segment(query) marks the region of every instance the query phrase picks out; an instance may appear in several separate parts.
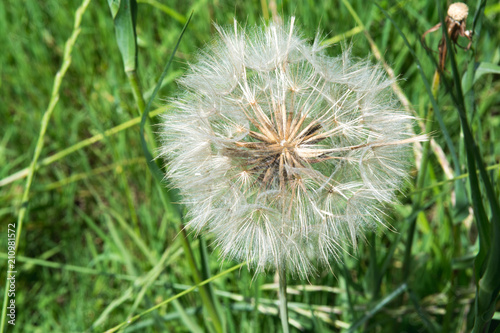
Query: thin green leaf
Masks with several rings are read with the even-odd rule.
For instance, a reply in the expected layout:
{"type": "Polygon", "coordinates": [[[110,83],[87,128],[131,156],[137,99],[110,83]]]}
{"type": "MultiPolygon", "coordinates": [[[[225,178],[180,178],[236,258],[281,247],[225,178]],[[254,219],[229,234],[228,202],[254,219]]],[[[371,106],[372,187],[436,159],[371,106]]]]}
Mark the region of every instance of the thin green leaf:
{"type": "Polygon", "coordinates": [[[152,6],[157,8],[165,13],[182,24],[185,24],[187,20],[186,17],[176,11],[170,7],[167,6],[155,0],[138,0],[138,3],[142,3],[151,5],[152,6]]]}
{"type": "Polygon", "coordinates": [[[400,295],[407,290],[408,287],[406,283],[404,283],[395,290],[390,294],[385,297],[380,301],[373,307],[360,319],[351,325],[348,331],[349,333],[353,332],[386,306],[387,304],[391,302],[400,295]]]}
{"type": "Polygon", "coordinates": [[[467,80],[467,76],[470,71],[468,71],[463,75],[462,79],[462,83],[464,94],[466,94],[478,80],[481,77],[486,74],[500,74],[500,66],[492,63],[480,62],[474,64],[474,74],[472,84],[467,80]]]}
{"type": "Polygon", "coordinates": [[[135,0],[108,0],[108,4],[114,21],[116,38],[119,49],[123,60],[125,72],[135,71],[137,64],[137,47],[136,32],[137,4],[135,0]]]}

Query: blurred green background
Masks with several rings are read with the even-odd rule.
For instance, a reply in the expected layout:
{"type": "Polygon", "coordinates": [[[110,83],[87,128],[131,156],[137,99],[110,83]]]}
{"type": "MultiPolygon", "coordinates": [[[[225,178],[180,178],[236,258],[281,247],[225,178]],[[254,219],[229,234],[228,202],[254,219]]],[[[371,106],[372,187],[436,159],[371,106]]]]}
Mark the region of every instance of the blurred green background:
{"type": "MultiPolygon", "coordinates": [[[[412,170],[412,179],[400,195],[401,204],[386,212],[393,229],[366,235],[358,249],[308,281],[289,279],[289,309],[292,331],[321,332],[403,332],[469,332],[474,325],[477,278],[493,260],[475,270],[474,259],[479,249],[477,220],[472,213],[473,202],[484,204],[487,236],[494,234],[492,209],[496,204],[482,184],[480,193],[469,187],[467,159],[459,117],[460,96],[450,94],[467,79],[465,72],[475,70],[475,78],[462,103],[494,191],[499,194],[500,132],[500,83],[499,78],[500,2],[487,2],[476,18],[476,28],[481,28],[470,51],[456,50],[457,69],[461,79],[453,78],[452,66],[448,61],[437,97],[437,107],[448,134],[444,135],[416,60],[430,84],[436,68],[437,53],[428,54],[419,42],[423,33],[440,21],[435,1],[315,1],[203,1],[139,0],[137,7],[138,78],[147,102],[192,10],[194,14],[152,108],[153,116],[168,110],[168,99],[178,94],[175,79],[182,75],[199,48],[212,40],[215,22],[222,25],[232,24],[234,18],[246,25],[259,24],[277,17],[295,15],[304,35],[312,39],[320,29],[332,55],[341,54],[343,45],[352,45],[353,55],[385,63],[397,78],[409,108],[425,123],[426,117],[435,142],[430,148],[427,163],[417,185],[419,166],[412,170]],[[416,59],[399,32],[375,3],[385,9],[407,39],[416,59]],[[455,146],[456,160],[450,152],[449,141],[455,146]]],[[[112,17],[107,1],[92,1],[82,16],[81,31],[70,53],[71,62],[59,88],[60,97],[48,122],[37,170],[28,194],[29,201],[16,255],[16,326],[6,325],[8,332],[62,332],[105,331],[197,284],[180,239],[181,222],[164,188],[150,173],[144,157],[139,134],[139,114],[118,47],[112,17]]],[[[65,43],[73,32],[75,12],[82,2],[73,0],[19,1],[0,1],[0,64],[1,68],[0,137],[0,267],[2,282],[7,268],[7,225],[18,222],[27,175],[45,113],[51,99],[55,76],[63,61],[65,43]]],[[[244,267],[215,278],[208,289],[227,332],[279,332],[281,328],[277,307],[277,280],[273,273],[255,276],[244,267]]],[[[197,290],[137,318],[124,332],[217,332],[197,290]]],[[[217,250],[212,248],[210,234],[202,239],[188,236],[202,279],[215,276],[238,263],[218,261],[217,250]]],[[[435,51],[442,34],[439,30],[426,36],[427,43],[435,51]]],[[[473,26],[474,14],[483,2],[471,3],[467,27],[473,26]]],[[[148,141],[152,151],[156,117],[150,118],[148,141]]],[[[492,241],[483,241],[487,253],[500,259],[492,241]]],[[[495,312],[490,332],[499,324],[500,312],[495,312]]],[[[467,39],[461,37],[458,44],[467,45],[467,39]]],[[[1,296],[6,289],[0,284],[1,296]]],[[[440,8],[446,13],[446,2],[440,8]]]]}

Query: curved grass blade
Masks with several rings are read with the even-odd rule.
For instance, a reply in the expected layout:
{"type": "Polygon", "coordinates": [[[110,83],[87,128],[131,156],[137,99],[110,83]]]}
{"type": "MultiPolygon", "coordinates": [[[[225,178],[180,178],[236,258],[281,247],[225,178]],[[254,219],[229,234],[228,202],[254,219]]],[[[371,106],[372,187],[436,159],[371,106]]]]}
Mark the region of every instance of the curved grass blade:
{"type": "Polygon", "coordinates": [[[351,333],[353,332],[362,325],[368,320],[381,310],[389,303],[406,291],[408,287],[406,283],[404,283],[395,290],[380,301],[369,311],[361,318],[359,320],[352,324],[347,333],[351,333]]]}

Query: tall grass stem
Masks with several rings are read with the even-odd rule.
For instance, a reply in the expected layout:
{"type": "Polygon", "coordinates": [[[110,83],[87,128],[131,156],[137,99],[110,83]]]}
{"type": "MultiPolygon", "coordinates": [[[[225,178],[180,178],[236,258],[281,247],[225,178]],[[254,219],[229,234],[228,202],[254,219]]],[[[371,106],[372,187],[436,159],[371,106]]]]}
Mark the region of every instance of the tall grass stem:
{"type": "MultiPolygon", "coordinates": [[[[411,255],[418,216],[418,214],[415,214],[408,230],[403,266],[403,281],[406,282],[410,274],[411,262],[411,255]]],[[[416,184],[415,188],[419,189],[424,187],[429,159],[430,141],[425,141],[423,145],[422,157],[416,184]]],[[[433,98],[436,100],[438,95],[440,78],[439,74],[436,70],[432,83],[432,87],[431,89],[433,98]]],[[[412,207],[414,213],[420,209],[424,192],[420,191],[415,193],[412,207]]],[[[432,130],[432,126],[433,122],[431,121],[433,112],[432,105],[429,105],[426,117],[426,124],[425,133],[430,133],[432,130]]]]}
{"type": "MultiPolygon", "coordinates": [[[[17,220],[16,233],[15,251],[17,251],[22,233],[23,222],[28,209],[30,189],[35,175],[37,163],[43,149],[45,136],[51,116],[59,100],[60,96],[59,91],[64,77],[71,63],[72,58],[71,55],[75,44],[81,31],[81,24],[83,16],[91,0],[83,0],[82,4],[78,8],[75,13],[75,18],[72,32],[65,45],[62,64],[55,76],[50,100],[47,108],[42,118],[40,132],[37,141],[34,154],[31,161],[23,194],[21,201],[21,206],[17,220]]],[[[0,332],[4,332],[7,305],[9,280],[6,280],[4,292],[4,300],[2,310],[2,317],[0,325],[0,332]]]]}

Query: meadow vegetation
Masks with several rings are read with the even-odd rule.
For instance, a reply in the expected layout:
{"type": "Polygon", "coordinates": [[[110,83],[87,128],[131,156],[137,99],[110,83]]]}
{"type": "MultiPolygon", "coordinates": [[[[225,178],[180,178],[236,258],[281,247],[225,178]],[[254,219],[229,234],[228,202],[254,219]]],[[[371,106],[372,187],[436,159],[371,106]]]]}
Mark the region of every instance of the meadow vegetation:
{"type": "MultiPolygon", "coordinates": [[[[175,204],[176,195],[150,171],[141,140],[141,105],[138,90],[147,104],[189,17],[193,14],[158,93],[151,104],[150,117],[144,128],[148,148],[155,156],[159,114],[169,112],[169,98],[180,94],[175,82],[216,31],[212,23],[229,26],[234,20],[251,25],[293,15],[304,34],[311,39],[321,30],[330,55],[338,55],[348,45],[355,56],[382,63],[390,75],[399,78],[393,89],[403,105],[420,120],[415,132],[429,132],[434,141],[416,145],[413,175],[399,195],[400,204],[385,210],[390,229],[366,234],[355,250],[308,280],[288,279],[288,308],[292,331],[323,332],[463,332],[500,327],[497,297],[500,286],[500,213],[499,209],[500,131],[500,4],[486,1],[470,2],[466,29],[475,29],[471,50],[453,49],[438,82],[433,81],[439,54],[425,50],[420,40],[424,32],[444,19],[448,3],[429,1],[250,1],[202,0],[198,1],[138,0],[136,21],[138,87],[125,72],[110,8],[106,1],[92,1],[84,9],[80,0],[14,1],[0,1],[1,89],[0,120],[0,277],[7,271],[7,225],[17,225],[16,326],[3,323],[7,332],[101,332],[123,324],[123,332],[221,332],[280,332],[277,298],[277,276],[273,273],[256,275],[237,262],[220,261],[211,234],[199,237],[181,232],[183,208],[175,204]],[[31,179],[29,170],[36,152],[40,153],[31,179]],[[81,15],[80,30],[75,29],[75,15],[81,15]],[[63,68],[65,76],[55,76],[63,68]]],[[[436,51],[442,35],[440,30],[426,35],[426,44],[436,51]]],[[[457,43],[466,47],[468,40],[460,36],[457,43]]],[[[2,282],[1,295],[7,294],[2,282]]]]}

